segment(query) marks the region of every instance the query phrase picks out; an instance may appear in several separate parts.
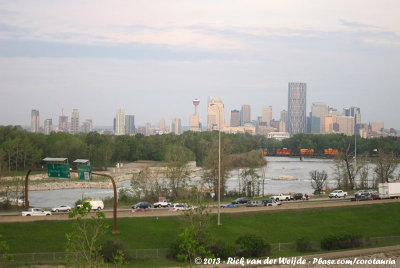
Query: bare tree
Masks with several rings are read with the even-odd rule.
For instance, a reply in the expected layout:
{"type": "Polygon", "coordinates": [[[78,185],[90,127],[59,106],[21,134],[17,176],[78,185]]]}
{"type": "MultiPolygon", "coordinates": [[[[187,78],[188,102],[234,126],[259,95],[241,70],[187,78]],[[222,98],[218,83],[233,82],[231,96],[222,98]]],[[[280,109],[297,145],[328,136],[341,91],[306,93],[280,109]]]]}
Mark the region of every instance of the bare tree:
{"type": "Polygon", "coordinates": [[[323,191],[325,187],[327,182],[328,176],[325,170],[321,171],[314,170],[310,171],[311,181],[311,185],[314,190],[315,190],[314,193],[319,194],[323,191]]]}
{"type": "Polygon", "coordinates": [[[394,173],[399,163],[399,159],[394,155],[394,153],[387,154],[381,149],[379,150],[378,151],[378,157],[376,161],[375,162],[376,165],[374,170],[376,177],[376,178],[379,183],[383,183],[388,182],[394,178],[394,173]]]}

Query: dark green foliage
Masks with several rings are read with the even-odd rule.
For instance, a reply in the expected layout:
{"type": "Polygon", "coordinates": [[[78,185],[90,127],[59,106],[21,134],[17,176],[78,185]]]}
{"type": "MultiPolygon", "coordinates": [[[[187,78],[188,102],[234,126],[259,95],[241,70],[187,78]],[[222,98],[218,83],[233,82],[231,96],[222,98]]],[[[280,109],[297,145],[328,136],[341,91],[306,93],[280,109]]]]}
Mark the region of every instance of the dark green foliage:
{"type": "Polygon", "coordinates": [[[321,248],[327,250],[331,250],[342,249],[359,247],[363,245],[363,241],[362,236],[361,234],[353,233],[337,233],[339,234],[334,234],[324,237],[321,241],[321,248]]]}
{"type": "Polygon", "coordinates": [[[296,250],[299,252],[308,252],[312,251],[312,247],[310,239],[303,237],[302,238],[298,238],[296,241],[296,250]]]}
{"type": "Polygon", "coordinates": [[[216,241],[213,245],[209,247],[209,249],[213,255],[217,258],[226,259],[229,257],[235,256],[236,252],[236,248],[235,245],[231,244],[230,243],[223,240],[218,240],[220,241],[216,241]]]}
{"type": "Polygon", "coordinates": [[[236,241],[236,244],[238,244],[239,248],[237,252],[237,255],[245,257],[255,257],[266,256],[270,254],[271,249],[269,244],[265,243],[262,237],[252,234],[248,233],[239,237],[236,241]]]}
{"type": "Polygon", "coordinates": [[[128,259],[128,252],[123,242],[119,240],[107,240],[102,244],[100,252],[103,257],[105,262],[114,263],[119,261],[121,260],[117,258],[121,256],[124,263],[129,260],[128,259]]]}

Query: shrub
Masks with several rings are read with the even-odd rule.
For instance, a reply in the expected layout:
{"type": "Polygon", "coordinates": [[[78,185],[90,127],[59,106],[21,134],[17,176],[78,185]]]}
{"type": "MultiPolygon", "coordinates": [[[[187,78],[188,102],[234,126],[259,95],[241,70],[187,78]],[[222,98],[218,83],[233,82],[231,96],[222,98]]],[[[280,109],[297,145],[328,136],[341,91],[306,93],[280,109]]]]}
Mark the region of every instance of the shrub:
{"type": "Polygon", "coordinates": [[[361,234],[340,233],[338,234],[329,235],[321,240],[321,248],[327,250],[343,249],[350,248],[359,247],[363,245],[363,240],[361,234]]]}
{"type": "Polygon", "coordinates": [[[303,237],[296,240],[296,248],[298,252],[307,252],[312,251],[311,241],[307,238],[303,237]]]}
{"type": "Polygon", "coordinates": [[[126,248],[122,241],[118,240],[106,240],[102,245],[101,250],[101,254],[106,262],[115,263],[119,262],[126,263],[126,261],[128,261],[129,256],[126,248]]]}
{"type": "Polygon", "coordinates": [[[236,240],[236,244],[240,245],[239,246],[239,250],[238,248],[237,254],[244,257],[254,257],[265,256],[270,254],[270,245],[264,242],[264,241],[261,237],[251,234],[246,234],[242,236],[241,236],[236,240]]]}
{"type": "Polygon", "coordinates": [[[235,246],[224,241],[217,241],[216,243],[212,245],[209,249],[214,256],[218,258],[225,259],[226,259],[229,257],[235,256],[236,252],[236,248],[235,246]]]}

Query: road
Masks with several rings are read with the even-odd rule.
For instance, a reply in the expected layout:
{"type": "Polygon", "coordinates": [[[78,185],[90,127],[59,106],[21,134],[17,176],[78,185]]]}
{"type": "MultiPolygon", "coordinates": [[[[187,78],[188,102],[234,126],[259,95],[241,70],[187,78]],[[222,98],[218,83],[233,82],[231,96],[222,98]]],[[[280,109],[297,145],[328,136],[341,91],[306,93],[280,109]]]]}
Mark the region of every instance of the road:
{"type": "MultiPolygon", "coordinates": [[[[400,199],[375,200],[371,201],[351,202],[349,198],[345,199],[335,199],[331,200],[327,199],[316,199],[305,201],[293,201],[283,202],[282,206],[268,207],[247,207],[224,209],[220,209],[221,213],[233,213],[270,212],[305,209],[322,208],[331,208],[347,206],[357,206],[371,204],[380,204],[385,203],[400,202],[400,199]]],[[[156,209],[151,209],[146,212],[138,212],[132,213],[130,209],[119,209],[117,213],[118,218],[152,217],[163,217],[180,215],[182,212],[176,212],[163,208],[158,208],[156,209]]],[[[0,214],[0,222],[25,222],[45,220],[47,221],[56,220],[69,220],[67,213],[61,213],[49,216],[27,217],[17,216],[15,212],[12,214],[0,214]]],[[[107,218],[113,218],[113,210],[104,210],[107,218]]],[[[211,213],[217,213],[217,208],[215,207],[211,209],[211,213]]]]}

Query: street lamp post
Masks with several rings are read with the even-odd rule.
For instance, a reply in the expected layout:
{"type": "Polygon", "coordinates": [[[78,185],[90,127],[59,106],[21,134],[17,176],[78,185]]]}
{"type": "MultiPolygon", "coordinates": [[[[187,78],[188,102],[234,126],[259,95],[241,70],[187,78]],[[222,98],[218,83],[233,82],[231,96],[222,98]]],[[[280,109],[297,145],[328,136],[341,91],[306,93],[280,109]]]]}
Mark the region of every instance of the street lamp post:
{"type": "Polygon", "coordinates": [[[221,113],[219,105],[211,104],[211,106],[215,106],[218,108],[219,120],[219,129],[218,154],[218,206],[217,225],[219,226],[221,225],[220,220],[220,206],[221,184],[221,143],[221,113]]]}

